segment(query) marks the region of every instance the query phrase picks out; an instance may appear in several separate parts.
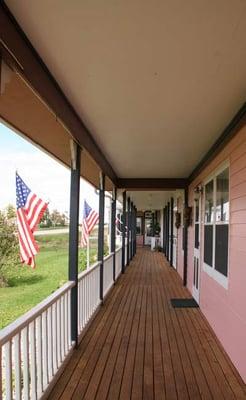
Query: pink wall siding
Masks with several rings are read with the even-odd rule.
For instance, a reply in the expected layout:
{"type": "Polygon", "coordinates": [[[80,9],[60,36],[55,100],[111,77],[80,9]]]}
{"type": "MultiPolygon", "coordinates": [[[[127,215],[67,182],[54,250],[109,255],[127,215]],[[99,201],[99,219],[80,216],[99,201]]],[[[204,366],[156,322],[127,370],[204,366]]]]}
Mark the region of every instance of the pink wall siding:
{"type": "MultiPolygon", "coordinates": [[[[224,161],[228,160],[230,168],[230,217],[229,240],[229,270],[228,289],[225,289],[204,271],[202,263],[203,257],[203,228],[201,234],[201,275],[200,306],[202,311],[208,320],[225,349],[244,380],[246,383],[246,127],[244,127],[226,147],[210,164],[192,184],[189,189],[189,205],[193,207],[193,199],[194,187],[205,179],[224,161]]],[[[194,238],[194,225],[189,228],[188,237],[188,288],[192,293],[194,238]]]]}

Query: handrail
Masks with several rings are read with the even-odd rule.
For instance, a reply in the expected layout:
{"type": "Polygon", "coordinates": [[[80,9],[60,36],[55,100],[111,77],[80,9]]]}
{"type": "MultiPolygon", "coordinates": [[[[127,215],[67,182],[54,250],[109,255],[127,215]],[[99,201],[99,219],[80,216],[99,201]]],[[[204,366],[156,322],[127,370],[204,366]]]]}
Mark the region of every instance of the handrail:
{"type": "Polygon", "coordinates": [[[85,277],[85,276],[89,274],[96,268],[100,265],[100,263],[98,260],[97,262],[92,265],[92,266],[85,270],[79,273],[78,278],[79,281],[85,277]]]}
{"type": "MultiPolygon", "coordinates": [[[[71,338],[71,290],[77,283],[73,281],[69,281],[60,288],[0,332],[0,400],[3,387],[6,399],[10,399],[16,394],[18,398],[35,399],[41,399],[52,382],[56,382],[54,378],[75,345],[71,338]]],[[[98,261],[78,275],[78,332],[81,338],[102,302],[100,295],[100,262],[98,261]]],[[[103,296],[107,295],[121,272],[121,246],[114,253],[110,253],[104,259],[103,288],[103,296]],[[115,264],[112,262],[115,256],[115,264]]]]}
{"type": "Polygon", "coordinates": [[[104,262],[111,258],[112,257],[114,253],[113,252],[111,253],[105,257],[104,258],[104,262]]]}
{"type": "Polygon", "coordinates": [[[56,300],[68,291],[75,286],[75,282],[69,281],[62,286],[62,287],[58,289],[52,294],[16,320],[4,328],[0,332],[0,346],[3,346],[10,338],[14,337],[16,333],[17,333],[32,322],[36,318],[43,312],[49,308],[52,304],[56,302],[56,300]]]}

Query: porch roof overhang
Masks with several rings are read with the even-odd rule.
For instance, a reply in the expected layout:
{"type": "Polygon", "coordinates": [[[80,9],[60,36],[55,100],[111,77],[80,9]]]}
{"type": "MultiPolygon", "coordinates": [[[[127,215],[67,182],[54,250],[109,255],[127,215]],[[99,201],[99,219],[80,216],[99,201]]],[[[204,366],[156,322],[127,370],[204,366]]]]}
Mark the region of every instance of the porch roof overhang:
{"type": "MultiPolygon", "coordinates": [[[[113,183],[122,188],[132,189],[172,189],[185,187],[188,177],[193,178],[206,163],[246,121],[246,106],[241,107],[245,100],[246,86],[246,30],[245,22],[246,4],[238,0],[231,2],[198,3],[194,0],[175,4],[171,1],[153,3],[136,1],[132,3],[98,2],[69,3],[62,0],[35,2],[8,0],[0,6],[0,34],[2,55],[50,109],[66,131],[85,149],[89,162],[95,165],[95,171],[102,169],[113,183]]],[[[50,149],[50,134],[46,138],[46,147],[40,138],[42,134],[40,129],[32,139],[60,159],[60,154],[68,151],[58,133],[52,153],[50,149]]],[[[89,177],[93,184],[96,177],[89,177]]]]}

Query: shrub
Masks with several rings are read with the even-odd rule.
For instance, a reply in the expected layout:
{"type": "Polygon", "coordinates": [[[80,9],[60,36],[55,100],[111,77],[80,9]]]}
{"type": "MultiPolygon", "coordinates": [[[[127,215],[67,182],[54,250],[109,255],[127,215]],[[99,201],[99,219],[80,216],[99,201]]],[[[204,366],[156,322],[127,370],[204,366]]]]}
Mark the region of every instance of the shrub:
{"type": "Polygon", "coordinates": [[[13,206],[8,206],[6,210],[0,211],[0,286],[7,286],[7,270],[12,267],[18,265],[20,261],[19,258],[19,249],[17,233],[15,213],[13,206]]]}

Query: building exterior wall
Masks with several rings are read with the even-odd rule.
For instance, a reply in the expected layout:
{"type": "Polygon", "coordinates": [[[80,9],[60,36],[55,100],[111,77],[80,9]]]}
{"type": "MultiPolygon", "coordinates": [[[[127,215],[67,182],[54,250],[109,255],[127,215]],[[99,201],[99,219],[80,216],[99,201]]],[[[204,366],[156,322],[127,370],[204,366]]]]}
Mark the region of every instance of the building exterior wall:
{"type": "MultiPolygon", "coordinates": [[[[202,223],[201,227],[201,245],[200,306],[201,310],[213,328],[217,336],[244,380],[246,383],[246,127],[244,126],[219,154],[202,172],[192,183],[189,188],[189,205],[193,207],[194,197],[194,188],[200,184],[224,162],[229,161],[229,188],[230,210],[229,235],[228,282],[228,288],[226,289],[205,271],[203,267],[203,247],[204,228],[202,223]]],[[[188,230],[188,288],[192,294],[193,270],[194,242],[194,222],[188,230]]],[[[202,201],[202,222],[204,221],[204,198],[202,201]]],[[[179,252],[179,265],[178,270],[180,270],[182,256],[179,252]]]]}

